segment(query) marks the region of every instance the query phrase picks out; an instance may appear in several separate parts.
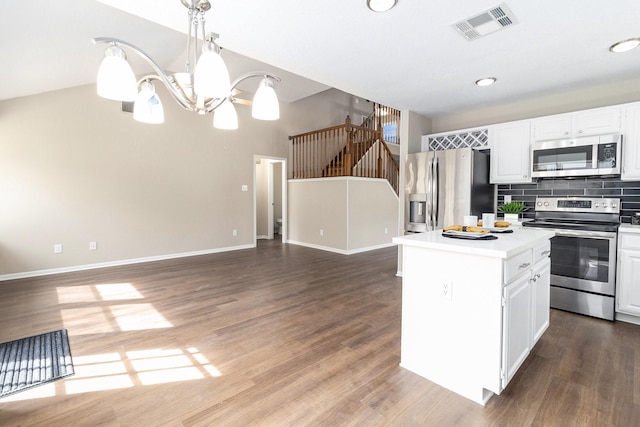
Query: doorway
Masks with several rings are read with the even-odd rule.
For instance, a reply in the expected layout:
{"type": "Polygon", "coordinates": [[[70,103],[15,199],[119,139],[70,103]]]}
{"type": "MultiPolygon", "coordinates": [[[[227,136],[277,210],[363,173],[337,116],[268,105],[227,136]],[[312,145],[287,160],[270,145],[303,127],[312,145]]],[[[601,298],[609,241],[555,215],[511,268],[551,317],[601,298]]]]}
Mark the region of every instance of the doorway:
{"type": "Polygon", "coordinates": [[[286,158],[254,155],[254,245],[258,239],[280,240],[285,244],[287,241],[287,181],[286,158]]]}

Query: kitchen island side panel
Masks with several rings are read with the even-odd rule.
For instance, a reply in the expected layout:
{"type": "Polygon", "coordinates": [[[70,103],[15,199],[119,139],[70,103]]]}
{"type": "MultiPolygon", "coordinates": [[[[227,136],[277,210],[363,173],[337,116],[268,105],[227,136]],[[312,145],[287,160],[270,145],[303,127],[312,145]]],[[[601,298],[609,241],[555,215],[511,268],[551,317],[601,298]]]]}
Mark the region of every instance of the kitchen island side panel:
{"type": "MultiPolygon", "coordinates": [[[[502,330],[502,282],[503,266],[502,259],[474,254],[453,253],[440,250],[404,245],[403,276],[401,355],[401,366],[425,378],[483,405],[493,393],[499,394],[501,390],[500,382],[502,330]]],[[[477,242],[480,246],[485,242],[477,242]]]]}

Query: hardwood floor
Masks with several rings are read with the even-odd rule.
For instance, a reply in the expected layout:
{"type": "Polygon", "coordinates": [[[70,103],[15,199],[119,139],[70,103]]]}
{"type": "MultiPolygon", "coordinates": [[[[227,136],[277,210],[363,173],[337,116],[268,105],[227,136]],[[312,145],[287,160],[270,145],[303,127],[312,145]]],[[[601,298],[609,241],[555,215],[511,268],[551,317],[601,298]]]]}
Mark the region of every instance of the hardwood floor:
{"type": "Polygon", "coordinates": [[[0,426],[455,426],[631,426],[640,423],[640,327],[619,322],[614,323],[553,310],[550,327],[507,389],[484,408],[399,367],[401,292],[401,279],[396,277],[396,248],[345,256],[269,241],[259,241],[258,248],[233,252],[0,283],[0,342],[67,327],[77,375],[0,400],[0,426]]]}

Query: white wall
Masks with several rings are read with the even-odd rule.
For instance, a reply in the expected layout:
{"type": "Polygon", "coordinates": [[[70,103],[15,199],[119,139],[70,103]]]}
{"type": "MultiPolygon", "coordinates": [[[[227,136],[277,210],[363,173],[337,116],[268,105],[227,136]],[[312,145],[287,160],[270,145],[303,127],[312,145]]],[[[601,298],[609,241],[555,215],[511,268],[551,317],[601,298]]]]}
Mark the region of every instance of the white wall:
{"type": "Polygon", "coordinates": [[[251,119],[249,106],[237,106],[241,128],[232,132],[213,129],[211,116],[202,116],[182,110],[161,87],[156,87],[163,101],[166,119],[162,126],[136,123],[129,114],[120,112],[120,103],[97,97],[94,85],[88,85],[0,102],[0,279],[4,279],[90,267],[248,247],[254,246],[253,168],[255,154],[286,159],[289,148],[288,136],[344,122],[345,115],[354,113],[353,105],[371,105],[340,91],[330,90],[291,104],[281,104],[281,119],[273,123],[251,119]],[[57,243],[63,244],[63,254],[54,254],[52,246],[57,243]],[[88,251],[90,241],[98,242],[98,251],[88,251]],[[248,185],[248,192],[241,192],[242,185],[248,185]]]}
{"type": "Polygon", "coordinates": [[[394,191],[386,180],[354,177],[337,177],[305,180],[289,180],[289,242],[302,245],[348,254],[390,245],[393,237],[397,236],[397,211],[398,199],[394,191]]]}

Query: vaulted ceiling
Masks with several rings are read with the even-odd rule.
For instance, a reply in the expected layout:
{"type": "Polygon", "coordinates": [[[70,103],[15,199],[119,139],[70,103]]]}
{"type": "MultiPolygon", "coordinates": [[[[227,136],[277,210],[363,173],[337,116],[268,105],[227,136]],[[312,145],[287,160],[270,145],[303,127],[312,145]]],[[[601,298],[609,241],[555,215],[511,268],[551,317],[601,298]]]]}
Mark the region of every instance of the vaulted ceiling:
{"type": "MultiPolygon", "coordinates": [[[[487,106],[618,81],[623,82],[640,97],[640,49],[615,55],[607,49],[616,41],[640,36],[640,2],[636,0],[504,0],[517,22],[495,33],[468,42],[451,24],[500,4],[500,0],[399,0],[397,6],[386,14],[368,11],[364,0],[281,0],[274,2],[259,0],[211,0],[212,8],[207,14],[207,30],[219,33],[224,57],[233,76],[252,70],[268,70],[283,78],[276,88],[281,101],[291,102],[331,87],[403,110],[408,109],[431,117],[480,106],[487,106]],[[497,77],[497,82],[491,87],[476,87],[474,81],[485,76],[497,77]]],[[[0,100],[95,82],[96,71],[105,50],[90,43],[93,36],[111,36],[126,40],[140,47],[168,70],[182,71],[185,55],[186,10],[179,0],[33,0],[29,1],[5,0],[0,3],[0,50],[3,60],[0,69],[0,100]]],[[[141,74],[151,70],[142,61],[131,60],[134,70],[141,74]]]]}

